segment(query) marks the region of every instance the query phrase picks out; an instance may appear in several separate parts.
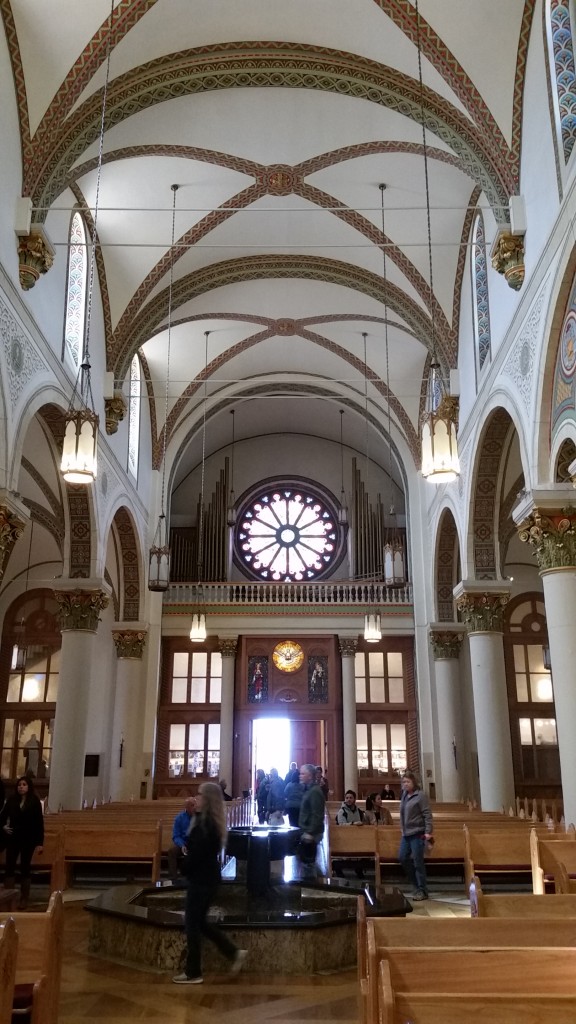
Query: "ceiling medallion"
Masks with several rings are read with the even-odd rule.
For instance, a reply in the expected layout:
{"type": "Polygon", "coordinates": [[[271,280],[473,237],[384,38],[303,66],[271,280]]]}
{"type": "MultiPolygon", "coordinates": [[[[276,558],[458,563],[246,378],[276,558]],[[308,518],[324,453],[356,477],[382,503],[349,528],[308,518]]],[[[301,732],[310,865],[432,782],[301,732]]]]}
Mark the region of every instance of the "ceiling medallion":
{"type": "Polygon", "coordinates": [[[273,651],[273,661],[275,666],[282,672],[294,672],[301,668],[304,658],[304,651],[298,643],[288,640],[278,643],[273,651]]]}

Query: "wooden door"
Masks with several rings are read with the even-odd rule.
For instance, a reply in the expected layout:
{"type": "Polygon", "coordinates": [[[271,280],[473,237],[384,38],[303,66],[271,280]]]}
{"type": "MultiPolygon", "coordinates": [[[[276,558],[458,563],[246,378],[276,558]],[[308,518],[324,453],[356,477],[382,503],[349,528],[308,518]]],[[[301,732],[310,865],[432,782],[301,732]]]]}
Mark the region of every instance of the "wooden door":
{"type": "Polygon", "coordinates": [[[306,763],[316,765],[323,764],[322,755],[322,738],[321,721],[305,721],[291,720],[291,747],[290,760],[294,760],[299,766],[306,763]]]}

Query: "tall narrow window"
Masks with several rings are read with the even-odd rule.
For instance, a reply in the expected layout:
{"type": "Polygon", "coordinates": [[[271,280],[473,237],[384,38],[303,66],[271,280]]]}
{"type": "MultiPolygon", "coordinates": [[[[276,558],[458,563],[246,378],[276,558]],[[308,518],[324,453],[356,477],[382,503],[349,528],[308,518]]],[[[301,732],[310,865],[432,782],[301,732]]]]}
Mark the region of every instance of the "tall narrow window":
{"type": "Polygon", "coordinates": [[[484,227],[482,214],[478,211],[474,223],[472,241],[472,256],[471,260],[474,330],[478,369],[481,371],[490,356],[491,346],[487,265],[484,227]]]}
{"type": "Polygon", "coordinates": [[[576,136],[576,70],[570,10],[568,0],[549,0],[548,10],[549,26],[549,35],[552,55],[555,98],[555,107],[559,125],[559,131],[565,163],[567,164],[573,149],[576,136]]]}
{"type": "Polygon", "coordinates": [[[75,212],[71,221],[69,234],[67,287],[64,348],[77,369],[82,355],[85,323],[87,272],[88,261],[87,256],[86,233],[83,219],[79,212],[75,212]]]}
{"type": "Polygon", "coordinates": [[[130,377],[129,422],[128,467],[132,474],[137,478],[138,466],[139,435],[140,423],[140,405],[141,373],[139,360],[136,354],[131,362],[130,377]]]}

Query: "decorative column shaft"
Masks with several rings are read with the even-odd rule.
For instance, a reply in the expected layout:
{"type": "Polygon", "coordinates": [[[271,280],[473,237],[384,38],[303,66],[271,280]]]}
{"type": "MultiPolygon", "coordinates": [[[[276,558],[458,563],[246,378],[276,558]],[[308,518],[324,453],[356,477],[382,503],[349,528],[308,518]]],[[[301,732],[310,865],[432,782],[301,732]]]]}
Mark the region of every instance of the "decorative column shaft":
{"type": "Polygon", "coordinates": [[[460,684],[459,656],[464,636],[463,627],[450,629],[449,624],[437,627],[431,626],[429,637],[435,660],[435,675],[438,739],[440,770],[438,779],[439,785],[439,799],[446,801],[458,801],[466,795],[465,790],[466,769],[464,754],[460,684]]]}
{"type": "Polygon", "coordinates": [[[78,589],[76,580],[64,590],[55,590],[54,595],[60,606],[59,613],[62,641],[58,696],[56,707],[53,746],[50,767],[49,805],[55,811],[61,806],[65,809],[80,809],[82,805],[89,697],[91,681],[91,666],[97,660],[96,635],[100,611],[108,605],[108,593],[99,589],[78,589]]]}
{"type": "Polygon", "coordinates": [[[503,642],[503,613],[509,598],[509,590],[499,582],[485,581],[467,581],[458,585],[454,591],[458,608],[468,629],[480,782],[481,809],[496,811],[514,804],[515,792],[503,642]]]}
{"type": "Polygon", "coordinates": [[[576,746],[574,739],[576,728],[576,688],[574,684],[574,667],[576,663],[576,631],[574,627],[574,610],[576,606],[576,511],[572,508],[542,510],[536,507],[520,524],[518,529],[520,540],[530,544],[536,556],[543,583],[555,707],[565,821],[576,822],[576,746]]]}
{"type": "Polygon", "coordinates": [[[342,661],[342,703],[343,725],[343,751],[344,791],[351,789],[358,792],[358,768],[356,716],[355,673],[355,656],[357,648],[357,640],[352,638],[339,638],[339,648],[342,661]]]}
{"type": "Polygon", "coordinates": [[[220,756],[219,779],[228,782],[228,791],[234,796],[241,795],[233,790],[234,707],[234,685],[235,661],[237,646],[237,638],[219,639],[219,650],[222,656],[222,678],[220,724],[220,756]]]}
{"type": "Polygon", "coordinates": [[[142,657],[147,638],[146,629],[122,629],[112,631],[117,657],[116,679],[110,760],[109,787],[112,800],[123,800],[138,799],[142,752],[142,694],[144,686],[142,676],[142,657]]]}

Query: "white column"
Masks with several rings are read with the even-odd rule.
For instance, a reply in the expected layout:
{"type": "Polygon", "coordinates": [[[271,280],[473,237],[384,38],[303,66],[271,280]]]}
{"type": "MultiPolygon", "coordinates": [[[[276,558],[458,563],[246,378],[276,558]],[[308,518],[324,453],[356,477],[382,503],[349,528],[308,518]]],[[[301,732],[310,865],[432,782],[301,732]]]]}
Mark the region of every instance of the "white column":
{"type": "Polygon", "coordinates": [[[139,798],[142,752],[142,703],[141,696],[144,691],[143,668],[142,656],[147,634],[145,629],[126,628],[112,631],[117,654],[117,664],[109,778],[111,799],[126,801],[139,798]]]}
{"type": "Polygon", "coordinates": [[[54,592],[60,607],[60,621],[62,632],[61,660],[52,752],[50,759],[49,806],[54,812],[61,806],[65,809],[80,809],[82,805],[88,707],[92,665],[96,657],[96,632],[99,620],[99,612],[108,604],[108,594],[100,590],[82,590],[78,588],[78,580],[65,590],[54,592]]]}
{"type": "Polygon", "coordinates": [[[339,645],[342,662],[342,704],[343,726],[343,751],[344,791],[351,789],[358,792],[358,770],[356,720],[355,671],[355,657],[358,640],[349,638],[339,638],[339,645]]]}
{"type": "Polygon", "coordinates": [[[503,643],[503,634],[494,632],[478,632],[469,634],[471,668],[479,767],[481,808],[485,811],[497,811],[515,806],[515,792],[503,643]]]}
{"type": "Polygon", "coordinates": [[[574,610],[576,606],[576,568],[560,568],[542,572],[551,663],[562,786],[565,823],[576,823],[576,684],[575,680],[576,652],[576,629],[574,623],[574,610]]]}
{"type": "Polygon", "coordinates": [[[222,656],[222,677],[220,723],[220,761],[219,778],[227,782],[227,791],[234,796],[242,795],[234,790],[233,769],[234,719],[234,692],[235,660],[237,645],[237,638],[219,639],[219,649],[222,656]]]}
{"type": "Polygon", "coordinates": [[[462,626],[447,624],[430,627],[430,641],[433,648],[435,664],[436,703],[438,735],[438,759],[440,770],[436,775],[438,786],[438,799],[445,801],[458,801],[464,798],[465,776],[464,752],[460,687],[459,652],[464,635],[462,626]]]}

